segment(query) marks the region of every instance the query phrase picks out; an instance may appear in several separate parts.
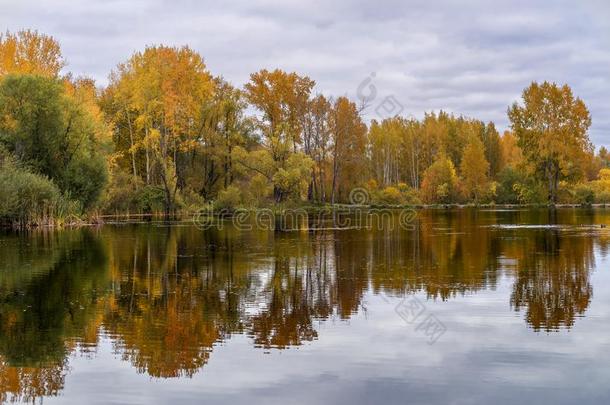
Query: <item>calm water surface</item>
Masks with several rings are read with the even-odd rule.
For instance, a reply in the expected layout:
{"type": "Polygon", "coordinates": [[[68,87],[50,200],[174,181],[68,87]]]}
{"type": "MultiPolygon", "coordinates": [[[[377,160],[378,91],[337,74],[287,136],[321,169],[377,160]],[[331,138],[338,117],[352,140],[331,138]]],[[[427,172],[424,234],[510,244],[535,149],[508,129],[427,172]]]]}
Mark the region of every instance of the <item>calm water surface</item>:
{"type": "Polygon", "coordinates": [[[202,230],[187,223],[110,225],[99,228],[0,235],[0,402],[36,402],[69,404],[150,403],[291,404],[335,403],[340,404],[458,404],[491,403],[610,404],[610,273],[608,269],[610,229],[598,226],[610,223],[610,210],[565,209],[554,212],[543,210],[493,210],[420,211],[414,229],[363,229],[278,232],[259,230],[243,231],[232,228],[202,230]]]}

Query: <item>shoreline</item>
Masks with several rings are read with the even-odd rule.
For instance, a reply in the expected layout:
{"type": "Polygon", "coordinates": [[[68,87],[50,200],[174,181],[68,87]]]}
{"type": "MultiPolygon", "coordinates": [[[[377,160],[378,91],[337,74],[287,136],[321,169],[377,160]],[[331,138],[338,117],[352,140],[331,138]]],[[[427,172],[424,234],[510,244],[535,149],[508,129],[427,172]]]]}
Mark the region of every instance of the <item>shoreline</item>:
{"type": "Polygon", "coordinates": [[[588,205],[574,204],[557,204],[553,206],[536,204],[436,204],[398,205],[354,205],[346,204],[324,205],[278,206],[255,208],[237,208],[233,210],[216,210],[209,208],[204,208],[194,211],[186,211],[173,214],[169,217],[163,213],[130,213],[95,215],[90,219],[80,219],[70,222],[65,222],[60,225],[52,223],[19,225],[2,223],[0,227],[2,231],[45,229],[53,230],[58,229],[70,229],[84,227],[101,227],[105,225],[116,225],[125,224],[148,223],[155,221],[171,222],[183,222],[187,219],[192,219],[199,215],[201,216],[216,215],[228,218],[232,217],[238,212],[251,212],[267,210],[276,215],[282,215],[283,213],[301,211],[307,214],[319,213],[324,210],[407,210],[421,211],[425,210],[442,211],[462,210],[469,209],[490,211],[513,210],[564,209],[610,209],[610,204],[597,203],[588,205]],[[134,221],[138,219],[142,221],[134,221]]]}

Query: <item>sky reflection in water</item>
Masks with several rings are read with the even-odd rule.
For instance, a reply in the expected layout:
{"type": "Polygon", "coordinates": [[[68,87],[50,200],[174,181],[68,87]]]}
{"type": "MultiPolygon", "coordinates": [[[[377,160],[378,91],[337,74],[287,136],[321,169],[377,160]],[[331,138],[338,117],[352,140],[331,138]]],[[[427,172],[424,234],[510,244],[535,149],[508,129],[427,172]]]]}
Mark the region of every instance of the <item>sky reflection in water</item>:
{"type": "Polygon", "coordinates": [[[531,403],[603,403],[610,400],[610,277],[606,271],[610,231],[597,225],[610,223],[610,210],[573,210],[545,211],[424,211],[419,214],[415,230],[343,230],[308,232],[239,231],[229,228],[203,231],[191,226],[130,225],[1,236],[0,245],[0,401],[29,401],[44,396],[45,403],[201,403],[354,403],[513,403],[515,394],[531,403]],[[395,310],[413,298],[423,306],[421,317],[412,322],[395,310]],[[446,329],[433,343],[420,323],[431,316],[446,329]]]}

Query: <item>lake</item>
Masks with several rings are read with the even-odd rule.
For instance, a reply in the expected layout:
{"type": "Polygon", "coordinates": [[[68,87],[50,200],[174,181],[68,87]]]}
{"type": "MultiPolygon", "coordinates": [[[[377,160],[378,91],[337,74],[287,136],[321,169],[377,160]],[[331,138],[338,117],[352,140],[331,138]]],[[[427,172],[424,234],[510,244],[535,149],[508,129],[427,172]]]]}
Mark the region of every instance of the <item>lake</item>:
{"type": "Polygon", "coordinates": [[[467,209],[419,211],[411,226],[320,226],[313,229],[274,230],[254,226],[241,230],[228,220],[206,227],[190,222],[108,224],[102,227],[1,234],[0,239],[0,402],[29,402],[42,400],[47,404],[174,403],[263,404],[432,404],[515,403],[589,404],[610,403],[610,278],[608,267],[610,236],[610,209],[467,209]]]}

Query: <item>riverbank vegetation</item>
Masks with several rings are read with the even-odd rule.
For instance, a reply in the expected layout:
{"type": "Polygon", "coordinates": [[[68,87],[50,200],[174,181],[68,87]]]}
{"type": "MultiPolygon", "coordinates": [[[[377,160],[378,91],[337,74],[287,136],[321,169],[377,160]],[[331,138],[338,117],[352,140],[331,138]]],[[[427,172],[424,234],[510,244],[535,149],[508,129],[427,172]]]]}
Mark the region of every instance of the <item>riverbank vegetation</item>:
{"type": "Polygon", "coordinates": [[[150,46],[126,59],[110,73],[108,86],[98,87],[91,79],[62,74],[66,63],[56,40],[32,30],[0,35],[0,220],[5,224],[59,224],[67,218],[118,213],[161,213],[168,215],[212,206],[225,208],[268,206],[278,204],[348,204],[351,189],[365,188],[372,204],[385,205],[473,203],[478,204],[610,203],[610,156],[603,146],[596,152],[587,135],[592,119],[584,102],[566,85],[533,82],[524,90],[521,101],[507,108],[511,129],[500,134],[493,123],[443,112],[426,112],[421,120],[397,116],[365,122],[366,106],[348,98],[317,94],[312,78],[276,69],[255,71],[243,87],[236,87],[208,70],[201,55],[188,47],[150,46]]]}

